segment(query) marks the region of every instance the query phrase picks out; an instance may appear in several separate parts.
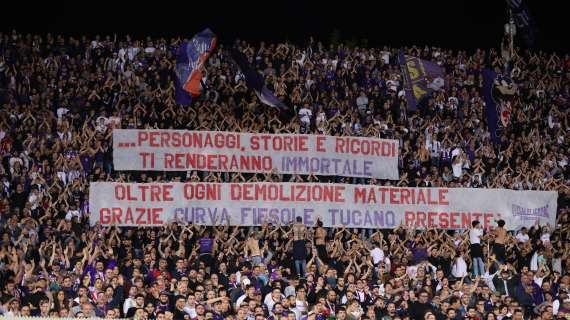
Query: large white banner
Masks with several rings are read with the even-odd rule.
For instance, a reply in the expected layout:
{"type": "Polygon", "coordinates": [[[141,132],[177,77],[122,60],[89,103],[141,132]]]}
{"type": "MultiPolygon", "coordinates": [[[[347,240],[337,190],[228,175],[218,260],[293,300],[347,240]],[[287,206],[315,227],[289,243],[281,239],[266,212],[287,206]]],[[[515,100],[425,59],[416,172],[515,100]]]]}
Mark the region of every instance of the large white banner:
{"type": "Polygon", "coordinates": [[[373,177],[381,179],[398,180],[398,158],[399,148],[397,140],[356,137],[342,137],[319,135],[244,133],[213,131],[157,130],[133,130],[113,129],[113,154],[115,170],[189,171],[194,170],[228,172],[246,172],[296,174],[332,175],[352,177],[373,177]]]}
{"type": "Polygon", "coordinates": [[[92,224],[100,223],[104,225],[115,224],[119,226],[157,226],[173,222],[206,225],[226,224],[247,226],[260,225],[266,221],[273,224],[288,224],[299,215],[307,225],[313,225],[319,217],[327,227],[342,226],[358,228],[394,228],[401,224],[420,228],[467,229],[473,220],[479,220],[485,228],[502,218],[510,230],[524,226],[531,227],[537,220],[542,224],[555,224],[558,193],[542,191],[518,191],[499,189],[439,188],[398,188],[364,185],[307,183],[156,183],[126,183],[96,182],[90,184],[90,220],[92,224]]]}

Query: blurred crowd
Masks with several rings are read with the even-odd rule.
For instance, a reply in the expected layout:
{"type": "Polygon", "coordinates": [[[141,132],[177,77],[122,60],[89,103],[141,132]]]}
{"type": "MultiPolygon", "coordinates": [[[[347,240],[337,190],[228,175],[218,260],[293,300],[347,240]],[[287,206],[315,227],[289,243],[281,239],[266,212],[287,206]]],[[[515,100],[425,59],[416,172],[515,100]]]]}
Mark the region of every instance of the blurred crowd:
{"type": "Polygon", "coordinates": [[[500,128],[498,144],[491,141],[486,121],[481,72],[485,66],[503,70],[506,62],[501,50],[481,49],[470,52],[429,47],[365,48],[323,44],[310,39],[304,45],[263,43],[254,44],[239,40],[217,48],[205,64],[202,95],[189,105],[175,104],[175,58],[180,39],[97,36],[93,38],[22,34],[15,31],[0,35],[0,314],[11,316],[136,318],[141,319],[188,319],[291,320],[312,319],[453,320],[568,319],[570,315],[570,237],[568,147],[569,143],[570,55],[516,49],[510,76],[519,88],[508,127],[500,128]],[[212,182],[265,181],[297,181],[375,184],[383,186],[497,188],[558,191],[559,197],[556,225],[539,225],[519,230],[505,230],[499,220],[493,228],[484,230],[476,223],[468,230],[417,230],[401,226],[393,230],[363,230],[304,225],[301,221],[285,225],[264,225],[257,227],[166,225],[160,228],[126,228],[89,226],[89,185],[93,181],[205,181],[212,182]],[[279,133],[304,133],[388,138],[400,140],[399,181],[339,177],[215,172],[121,172],[113,170],[112,128],[160,128],[279,133]],[[406,54],[437,62],[445,71],[445,86],[429,95],[414,112],[407,106],[397,55],[401,48],[406,54]],[[240,49],[265,78],[266,84],[290,109],[284,112],[261,104],[230,57],[229,47],[240,49]]]}

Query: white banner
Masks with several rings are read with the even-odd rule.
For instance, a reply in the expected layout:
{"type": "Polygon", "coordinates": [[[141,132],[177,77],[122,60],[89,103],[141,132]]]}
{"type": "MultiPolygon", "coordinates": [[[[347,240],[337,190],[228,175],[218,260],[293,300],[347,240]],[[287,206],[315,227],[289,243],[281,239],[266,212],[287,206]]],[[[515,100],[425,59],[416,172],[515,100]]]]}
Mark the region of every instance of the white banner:
{"type": "Polygon", "coordinates": [[[479,220],[485,228],[499,219],[505,220],[507,228],[516,229],[523,226],[530,227],[538,220],[542,224],[550,223],[554,227],[557,207],[557,193],[542,191],[518,191],[498,189],[436,188],[395,188],[367,185],[308,183],[157,183],[125,183],[95,182],[90,185],[89,207],[91,224],[100,223],[104,225],[115,224],[119,226],[157,226],[172,222],[206,225],[226,224],[247,226],[260,225],[265,221],[274,224],[287,224],[300,215],[307,225],[313,225],[319,217],[327,227],[345,226],[353,228],[394,228],[401,224],[422,228],[433,227],[447,229],[467,229],[473,220],[479,220]]]}
{"type": "Polygon", "coordinates": [[[269,173],[331,175],[354,177],[371,177],[398,180],[398,158],[399,148],[397,140],[356,137],[342,137],[319,135],[275,134],[172,130],[133,130],[113,129],[113,157],[115,170],[178,171],[192,171],[246,172],[269,173]]]}

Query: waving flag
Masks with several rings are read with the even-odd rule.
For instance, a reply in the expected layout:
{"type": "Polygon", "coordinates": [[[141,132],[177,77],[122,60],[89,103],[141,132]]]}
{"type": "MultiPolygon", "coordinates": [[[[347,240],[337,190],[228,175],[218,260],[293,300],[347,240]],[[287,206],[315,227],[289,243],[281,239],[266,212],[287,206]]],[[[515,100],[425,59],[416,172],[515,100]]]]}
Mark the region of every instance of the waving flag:
{"type": "Polygon", "coordinates": [[[275,107],[281,110],[287,110],[288,108],[285,104],[278,99],[265,85],[263,77],[250,65],[245,55],[236,49],[232,49],[231,53],[233,58],[239,67],[242,73],[244,74],[247,87],[255,91],[261,102],[265,104],[270,106],[275,107]]]}
{"type": "MultiPolygon", "coordinates": [[[[178,49],[176,65],[176,74],[179,86],[193,97],[200,95],[201,89],[202,69],[204,64],[214,49],[216,44],[216,37],[210,29],[206,29],[197,34],[189,41],[184,41],[178,49]]],[[[181,92],[177,97],[177,102],[183,104],[183,100],[187,101],[187,97],[184,97],[181,92]]]]}
{"type": "Polygon", "coordinates": [[[405,94],[409,109],[413,111],[416,110],[416,107],[420,100],[433,91],[436,91],[440,89],[444,86],[444,73],[442,68],[436,63],[411,56],[405,56],[401,50],[399,56],[399,61],[401,68],[403,78],[405,94]]]}
{"type": "Polygon", "coordinates": [[[506,128],[509,124],[512,111],[512,105],[517,93],[517,86],[511,79],[505,76],[498,74],[493,69],[483,69],[483,96],[485,103],[487,122],[488,128],[493,142],[498,143],[499,141],[497,132],[499,128],[506,128]]]}
{"type": "Polygon", "coordinates": [[[511,12],[513,16],[514,22],[521,32],[522,37],[525,43],[529,47],[533,45],[536,37],[535,33],[536,33],[534,22],[530,14],[527,6],[524,0],[507,0],[507,3],[511,12]]]}
{"type": "Polygon", "coordinates": [[[176,76],[175,83],[175,100],[177,104],[182,105],[190,105],[192,101],[192,97],[189,93],[185,91],[181,85],[181,84],[177,77],[176,76]]]}

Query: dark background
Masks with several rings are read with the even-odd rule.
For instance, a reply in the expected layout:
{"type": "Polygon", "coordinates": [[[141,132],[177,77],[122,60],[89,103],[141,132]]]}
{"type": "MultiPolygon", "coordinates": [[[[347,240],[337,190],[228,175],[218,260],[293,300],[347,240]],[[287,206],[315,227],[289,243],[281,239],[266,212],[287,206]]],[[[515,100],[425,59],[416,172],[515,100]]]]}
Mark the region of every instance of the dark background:
{"type": "MultiPolygon", "coordinates": [[[[438,1],[406,1],[402,0],[384,1],[357,1],[353,0],[337,1],[286,1],[236,1],[196,0],[166,1],[162,0],[116,1],[51,1],[33,2],[6,0],[11,3],[1,5],[0,30],[6,32],[14,28],[21,32],[46,33],[73,35],[117,34],[121,36],[129,34],[137,38],[145,36],[176,36],[190,37],[205,27],[210,27],[218,36],[222,43],[227,43],[237,38],[253,41],[264,40],[270,42],[288,40],[298,43],[304,42],[310,36],[327,44],[333,38],[360,44],[367,38],[370,45],[404,46],[429,44],[455,49],[468,49],[498,47],[503,33],[503,26],[507,21],[507,6],[504,0],[438,1]]],[[[538,49],[568,52],[569,44],[570,17],[563,1],[525,0],[537,27],[537,40],[534,47],[538,49]]]]}

